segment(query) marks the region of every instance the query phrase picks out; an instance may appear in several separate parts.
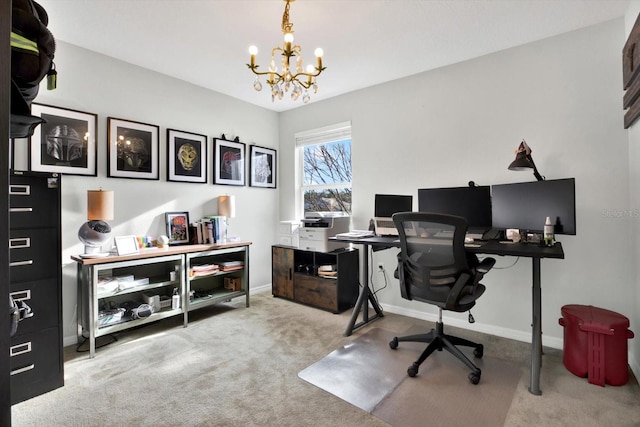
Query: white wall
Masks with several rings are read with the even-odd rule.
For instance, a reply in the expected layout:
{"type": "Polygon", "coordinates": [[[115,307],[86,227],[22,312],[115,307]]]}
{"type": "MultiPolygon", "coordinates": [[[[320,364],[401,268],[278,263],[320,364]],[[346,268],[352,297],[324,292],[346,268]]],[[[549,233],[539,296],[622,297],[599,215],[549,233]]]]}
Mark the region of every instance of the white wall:
{"type": "MultiPolygon", "coordinates": [[[[191,219],[198,219],[206,214],[217,214],[217,195],[228,194],[236,195],[236,218],[230,219],[230,234],[254,242],[250,249],[250,287],[266,286],[271,282],[271,258],[270,245],[275,242],[275,227],[264,224],[276,224],[278,220],[278,191],[271,189],[216,185],[212,185],[212,139],[224,133],[228,139],[239,135],[241,143],[252,144],[278,149],[278,114],[202,88],[59,41],[55,60],[59,76],[58,90],[48,91],[42,86],[36,102],[98,114],[98,177],[87,177],[64,175],[62,181],[63,312],[64,341],[66,346],[76,342],[76,266],[69,256],[83,252],[83,248],[77,237],[78,228],[86,221],[86,190],[102,188],[115,191],[115,219],[109,222],[115,235],[143,235],[158,236],[165,233],[164,211],[189,211],[191,219]],[[160,181],[115,178],[107,178],[107,116],[160,125],[160,181]],[[183,130],[208,135],[209,148],[208,184],[166,182],[166,128],[183,130]]],[[[26,169],[24,150],[27,144],[17,140],[16,169],[26,169]]]]}
{"type": "MultiPolygon", "coordinates": [[[[633,260],[638,260],[640,255],[640,122],[637,122],[628,129],[629,166],[630,172],[629,176],[630,190],[630,212],[631,222],[630,233],[632,236],[632,250],[631,255],[633,260]]],[[[630,313],[631,322],[635,327],[636,338],[630,341],[631,352],[635,355],[635,365],[632,367],[637,377],[640,377],[640,331],[638,327],[640,324],[640,265],[635,261],[632,275],[635,292],[629,294],[630,300],[634,301],[635,310],[630,313]]],[[[640,13],[640,0],[633,0],[630,4],[628,11],[625,17],[625,41],[628,36],[634,24],[640,13]]]]}
{"type": "MultiPolygon", "coordinates": [[[[352,120],[353,228],[366,228],[373,213],[374,193],[413,194],[416,209],[418,187],[465,186],[470,179],[481,185],[535,180],[531,174],[506,170],[522,137],[533,148],[533,156],[541,173],[548,179],[576,177],[577,236],[557,236],[564,246],[565,260],[542,260],[543,314],[543,344],[562,348],[563,329],[557,322],[564,304],[590,304],[630,315],[638,309],[632,296],[635,259],[631,255],[630,220],[616,214],[629,209],[629,169],[627,135],[623,128],[621,50],[624,43],[624,23],[621,19],[355,92],[280,114],[280,219],[294,218],[294,133],[339,122],[352,120]]],[[[465,315],[447,313],[449,323],[526,341],[531,338],[531,260],[498,257],[497,268],[484,278],[488,290],[473,311],[477,324],[468,325],[465,315]]],[[[391,283],[377,294],[385,309],[433,319],[436,310],[424,304],[403,300],[391,274],[394,268],[396,249],[374,253],[374,263],[384,261],[391,283]]],[[[375,277],[375,288],[383,287],[382,277],[375,277]]],[[[637,317],[631,327],[639,329],[637,317]]]]}

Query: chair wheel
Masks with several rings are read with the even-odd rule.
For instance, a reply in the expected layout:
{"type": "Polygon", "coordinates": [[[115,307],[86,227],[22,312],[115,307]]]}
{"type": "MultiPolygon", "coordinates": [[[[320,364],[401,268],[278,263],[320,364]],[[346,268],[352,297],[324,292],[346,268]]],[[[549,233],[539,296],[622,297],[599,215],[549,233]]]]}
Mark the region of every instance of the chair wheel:
{"type": "Polygon", "coordinates": [[[394,337],[389,343],[389,347],[392,349],[396,349],[398,346],[398,341],[397,337],[394,337]]]}
{"type": "Polygon", "coordinates": [[[483,352],[484,348],[482,344],[479,344],[474,350],[474,356],[478,358],[482,358],[483,356],[483,352]]]}
{"type": "Polygon", "coordinates": [[[478,384],[480,380],[481,374],[480,372],[476,373],[475,372],[471,372],[468,377],[469,381],[473,384],[476,385],[478,384]]]}
{"type": "Polygon", "coordinates": [[[414,377],[417,375],[418,371],[418,367],[415,363],[410,367],[408,368],[407,373],[410,377],[414,377]]]}

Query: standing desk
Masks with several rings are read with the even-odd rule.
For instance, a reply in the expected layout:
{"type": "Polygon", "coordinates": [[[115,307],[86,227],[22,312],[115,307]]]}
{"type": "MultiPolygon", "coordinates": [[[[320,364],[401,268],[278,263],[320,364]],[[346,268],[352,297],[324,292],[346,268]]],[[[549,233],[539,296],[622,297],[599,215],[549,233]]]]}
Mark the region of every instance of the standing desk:
{"type": "MultiPolygon", "coordinates": [[[[561,243],[557,242],[552,247],[540,246],[535,244],[519,243],[509,243],[492,240],[486,242],[482,242],[479,247],[466,246],[466,250],[471,253],[487,255],[512,256],[532,258],[532,329],[530,393],[537,395],[541,395],[540,384],[540,372],[542,360],[541,302],[541,258],[564,259],[564,253],[561,243]]],[[[369,270],[368,265],[369,247],[384,248],[400,247],[400,240],[396,237],[377,237],[353,239],[345,238],[330,238],[336,241],[363,245],[364,252],[363,269],[364,278],[361,290],[348,325],[344,335],[349,336],[356,329],[378,318],[383,317],[383,313],[369,286],[369,270]],[[376,313],[373,317],[369,317],[367,300],[371,303],[376,313]],[[361,310],[363,314],[363,320],[357,324],[355,324],[361,310]]]]}

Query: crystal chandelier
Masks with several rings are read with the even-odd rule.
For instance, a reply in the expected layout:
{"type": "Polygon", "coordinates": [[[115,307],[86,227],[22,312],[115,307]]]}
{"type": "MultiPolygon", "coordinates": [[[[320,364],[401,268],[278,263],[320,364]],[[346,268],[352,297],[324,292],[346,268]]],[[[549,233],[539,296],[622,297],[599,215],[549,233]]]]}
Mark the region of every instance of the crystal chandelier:
{"type": "Polygon", "coordinates": [[[286,92],[292,89],[291,98],[295,101],[302,95],[303,103],[308,103],[310,99],[308,89],[312,88],[313,92],[317,93],[317,85],[316,78],[326,67],[322,67],[322,58],[323,52],[320,47],[315,50],[317,61],[316,66],[309,64],[304,72],[302,56],[302,48],[298,45],[293,45],[293,23],[289,22],[290,3],[296,0],[284,0],[286,4],[282,20],[282,32],[284,36],[284,47],[275,46],[271,51],[271,58],[268,71],[258,71],[259,65],[255,65],[255,58],[258,51],[257,46],[251,46],[249,50],[251,63],[247,65],[256,76],[253,86],[256,91],[260,91],[262,87],[260,80],[260,75],[268,75],[267,82],[271,88],[272,103],[277,98],[281,100],[286,92]],[[275,58],[276,52],[281,52],[281,71],[277,69],[275,58]],[[295,57],[295,69],[291,69],[291,57],[295,57]]]}

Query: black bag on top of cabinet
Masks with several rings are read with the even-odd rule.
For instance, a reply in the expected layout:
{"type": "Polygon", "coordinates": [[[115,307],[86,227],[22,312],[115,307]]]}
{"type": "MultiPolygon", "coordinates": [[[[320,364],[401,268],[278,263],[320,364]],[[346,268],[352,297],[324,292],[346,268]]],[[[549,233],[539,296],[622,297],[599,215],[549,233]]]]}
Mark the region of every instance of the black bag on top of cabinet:
{"type": "Polygon", "coordinates": [[[11,63],[11,75],[12,76],[10,138],[25,138],[31,136],[36,126],[44,121],[40,117],[31,116],[31,103],[37,96],[40,82],[47,76],[49,90],[55,89],[57,82],[57,75],[53,61],[55,50],[55,39],[47,27],[48,23],[48,16],[44,8],[32,0],[12,0],[11,63]]]}

